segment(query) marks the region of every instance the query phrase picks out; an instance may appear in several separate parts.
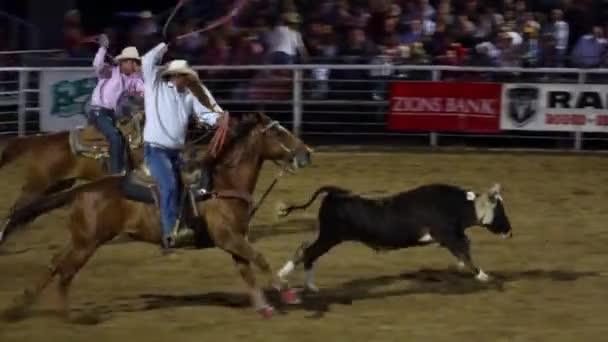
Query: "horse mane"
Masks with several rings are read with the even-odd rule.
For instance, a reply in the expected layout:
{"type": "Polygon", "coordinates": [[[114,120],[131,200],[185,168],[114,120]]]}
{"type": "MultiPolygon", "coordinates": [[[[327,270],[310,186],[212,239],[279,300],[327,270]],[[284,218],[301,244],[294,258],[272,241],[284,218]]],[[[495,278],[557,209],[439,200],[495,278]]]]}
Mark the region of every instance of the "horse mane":
{"type": "MultiPolygon", "coordinates": [[[[216,160],[220,160],[226,157],[228,153],[233,151],[236,147],[240,146],[239,143],[248,138],[251,132],[259,122],[259,119],[251,120],[244,114],[229,114],[227,131],[226,134],[226,140],[220,148],[214,158],[216,160]]],[[[246,148],[250,146],[247,145],[243,145],[243,150],[239,153],[243,153],[246,148]]],[[[212,139],[212,145],[218,133],[216,130],[216,134],[212,139]]]]}

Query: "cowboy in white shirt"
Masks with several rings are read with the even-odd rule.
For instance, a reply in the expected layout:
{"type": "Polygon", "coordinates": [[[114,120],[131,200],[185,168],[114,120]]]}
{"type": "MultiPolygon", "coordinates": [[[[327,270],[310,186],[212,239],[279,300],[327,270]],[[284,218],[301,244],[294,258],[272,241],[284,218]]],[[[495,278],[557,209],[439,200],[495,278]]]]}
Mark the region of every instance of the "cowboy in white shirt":
{"type": "Polygon", "coordinates": [[[163,70],[156,70],[156,65],[167,50],[167,45],[162,42],[142,57],[142,70],[145,89],[144,94],[146,121],[143,134],[144,140],[144,156],[146,164],[159,186],[160,196],[160,206],[162,226],[162,245],[166,250],[172,246],[175,238],[171,234],[176,223],[179,212],[179,194],[181,190],[178,184],[180,155],[184,146],[189,116],[195,115],[199,122],[212,126],[216,125],[222,110],[205,87],[203,89],[208,98],[204,100],[212,109],[205,108],[193,95],[186,86],[188,79],[194,77],[198,80],[198,74],[188,66],[187,62],[183,60],[172,60],[163,70]]]}

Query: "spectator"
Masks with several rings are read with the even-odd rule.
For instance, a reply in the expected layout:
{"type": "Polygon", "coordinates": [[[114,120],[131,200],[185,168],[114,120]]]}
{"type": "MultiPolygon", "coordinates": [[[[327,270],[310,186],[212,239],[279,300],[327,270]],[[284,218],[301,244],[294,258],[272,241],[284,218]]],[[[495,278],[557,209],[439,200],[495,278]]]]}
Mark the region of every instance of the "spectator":
{"type": "Polygon", "coordinates": [[[451,30],[453,35],[459,43],[466,47],[472,47],[474,43],[474,35],[476,31],[476,28],[473,22],[465,15],[460,14],[457,18],[456,21],[451,30]]]}
{"type": "Polygon", "coordinates": [[[140,20],[135,29],[137,34],[139,38],[143,38],[160,32],[157,24],[151,11],[147,10],[141,12],[139,16],[140,20]]]}
{"type": "Polygon", "coordinates": [[[200,53],[205,42],[202,34],[194,32],[199,25],[198,19],[194,18],[189,18],[185,23],[181,32],[181,34],[190,34],[184,38],[177,41],[177,45],[180,50],[185,53],[188,58],[186,59],[192,59],[196,55],[200,53]]]}
{"type": "MultiPolygon", "coordinates": [[[[204,52],[201,61],[204,65],[228,65],[230,61],[230,57],[231,53],[230,48],[226,39],[222,36],[218,34],[214,34],[210,36],[208,44],[204,50],[204,52]]],[[[207,73],[216,75],[217,71],[218,70],[211,70],[207,73]]]]}
{"type": "Polygon", "coordinates": [[[80,12],[77,10],[69,10],[64,16],[63,30],[64,32],[64,46],[69,57],[86,57],[85,51],[82,45],[84,37],[81,25],[81,21],[80,12]]]}
{"type": "Polygon", "coordinates": [[[569,24],[563,20],[563,11],[560,9],[553,9],[551,13],[551,23],[549,24],[548,33],[552,35],[557,55],[557,66],[563,66],[565,61],[565,57],[567,52],[569,37],[569,24]]]}
{"type": "Polygon", "coordinates": [[[281,24],[276,26],[268,35],[269,53],[269,60],[271,64],[292,64],[296,62],[297,55],[299,52],[301,58],[305,61],[308,59],[308,54],[298,27],[301,21],[299,15],[294,12],[290,12],[283,14],[281,24]]]}
{"type": "Polygon", "coordinates": [[[559,51],[557,47],[557,43],[554,35],[550,33],[546,33],[541,40],[541,47],[539,51],[539,61],[538,66],[545,68],[557,67],[562,66],[563,60],[560,56],[559,51]]]}
{"type": "Polygon", "coordinates": [[[580,37],[572,52],[572,62],[574,66],[584,68],[590,68],[599,67],[605,54],[606,46],[606,41],[604,38],[603,28],[599,26],[594,26],[591,33],[580,37]]]}
{"type": "Polygon", "coordinates": [[[400,39],[401,43],[410,44],[416,42],[420,42],[427,41],[429,37],[433,35],[435,31],[435,23],[432,21],[425,18],[423,22],[419,19],[412,19],[409,23],[408,31],[404,34],[402,34],[400,39]]]}
{"type": "Polygon", "coordinates": [[[538,30],[533,27],[535,26],[527,26],[524,30],[524,34],[522,46],[522,65],[525,67],[537,67],[540,54],[540,44],[538,40],[538,30]]]}
{"type": "MultiPolygon", "coordinates": [[[[337,62],[341,64],[368,64],[377,51],[373,44],[366,38],[365,31],[360,27],[352,27],[348,33],[347,39],[338,49],[338,54],[341,58],[337,62]]],[[[336,97],[345,99],[352,98],[357,94],[348,92],[361,91],[360,97],[364,99],[365,93],[366,82],[353,82],[352,80],[364,80],[369,77],[369,73],[364,70],[331,70],[331,78],[338,80],[350,80],[346,82],[341,82],[336,84],[336,97]]]]}

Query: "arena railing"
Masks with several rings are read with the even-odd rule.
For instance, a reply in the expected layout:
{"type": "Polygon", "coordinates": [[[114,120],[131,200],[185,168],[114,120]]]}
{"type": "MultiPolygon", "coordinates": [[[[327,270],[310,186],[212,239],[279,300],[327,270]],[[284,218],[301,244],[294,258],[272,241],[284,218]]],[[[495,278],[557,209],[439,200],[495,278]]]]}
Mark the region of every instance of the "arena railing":
{"type": "MultiPolygon", "coordinates": [[[[391,80],[432,81],[446,81],[465,80],[510,83],[608,84],[608,69],[545,68],[539,69],[517,68],[432,66],[394,65],[386,64],[344,65],[317,64],[313,65],[288,65],[196,66],[203,80],[223,107],[232,112],[259,110],[265,112],[279,120],[299,136],[316,137],[322,140],[361,143],[396,141],[426,146],[465,145],[480,143],[485,146],[504,147],[530,147],[572,149],[603,148],[608,137],[605,133],[561,132],[538,132],[504,131],[494,134],[450,133],[442,132],[402,132],[386,130],[386,120],[389,101],[387,85],[391,80]]],[[[91,67],[55,67],[39,68],[23,67],[19,68],[0,68],[0,81],[7,79],[6,84],[0,83],[0,128],[4,134],[17,134],[22,135],[40,132],[40,115],[45,115],[40,100],[49,86],[41,84],[41,74],[48,73],[66,75],[67,79],[74,79],[76,74],[83,78],[94,78],[91,67]]]]}

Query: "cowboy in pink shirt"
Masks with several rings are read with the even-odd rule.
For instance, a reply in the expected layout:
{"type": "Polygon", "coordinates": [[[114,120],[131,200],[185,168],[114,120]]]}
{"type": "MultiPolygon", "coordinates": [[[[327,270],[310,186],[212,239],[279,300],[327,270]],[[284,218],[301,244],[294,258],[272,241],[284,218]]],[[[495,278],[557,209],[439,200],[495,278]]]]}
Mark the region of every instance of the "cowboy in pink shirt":
{"type": "Polygon", "coordinates": [[[112,66],[104,62],[109,42],[107,36],[101,35],[99,41],[100,47],[94,59],[93,64],[98,81],[91,98],[91,109],[89,116],[93,125],[108,139],[110,146],[110,174],[120,173],[124,171],[125,157],[125,143],[122,135],[116,126],[116,116],[118,101],[124,93],[137,94],[143,97],[143,80],[138,70],[141,60],[136,47],[126,47],[119,56],[114,59],[118,66],[112,66]]]}

